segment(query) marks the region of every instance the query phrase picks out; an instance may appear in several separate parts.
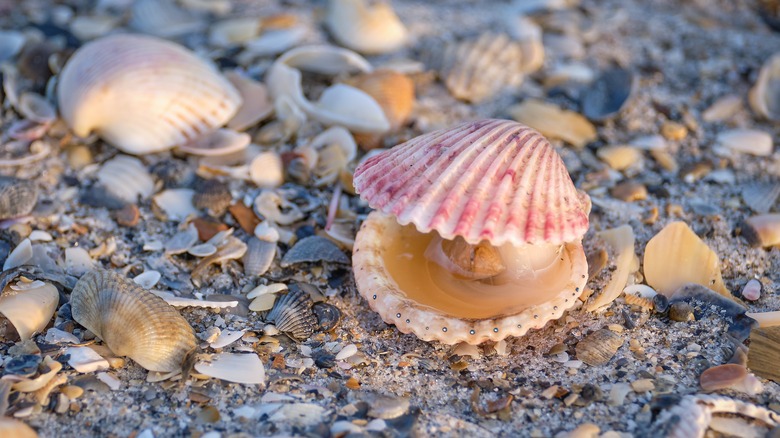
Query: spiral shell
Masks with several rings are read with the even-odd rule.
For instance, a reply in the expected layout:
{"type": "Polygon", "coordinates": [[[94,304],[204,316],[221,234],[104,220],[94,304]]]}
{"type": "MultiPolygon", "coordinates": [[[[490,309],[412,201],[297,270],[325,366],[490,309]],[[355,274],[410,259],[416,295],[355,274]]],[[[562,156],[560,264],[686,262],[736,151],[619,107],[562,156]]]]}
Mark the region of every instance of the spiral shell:
{"type": "Polygon", "coordinates": [[[426,134],[366,160],[355,170],[354,187],[371,207],[396,217],[400,225],[413,224],[423,234],[435,229],[445,240],[461,236],[471,245],[486,240],[496,247],[508,242],[514,245],[541,243],[559,244],[579,240],[588,228],[589,199],[575,188],[562,160],[547,140],[537,132],[518,123],[504,120],[481,120],[426,134]]]}
{"type": "Polygon", "coordinates": [[[0,220],[12,218],[27,215],[32,211],[36,204],[39,192],[35,183],[31,181],[18,179],[13,177],[0,176],[0,220]]]}
{"type": "Polygon", "coordinates": [[[127,34],[104,37],[84,45],[72,56],[60,74],[58,89],[59,106],[64,120],[76,135],[84,137],[93,131],[117,148],[132,154],[142,154],[161,151],[190,141],[214,130],[228,121],[235,114],[241,103],[240,95],[230,82],[220,75],[214,66],[177,44],[153,37],[127,34]]]}
{"type": "Polygon", "coordinates": [[[185,356],[197,346],[193,330],[185,319],[171,306],[162,299],[143,289],[132,281],[115,272],[98,270],[86,273],[78,282],[71,293],[72,313],[74,320],[100,337],[114,353],[131,358],[144,368],[151,371],[169,372],[180,369],[185,356]]]}

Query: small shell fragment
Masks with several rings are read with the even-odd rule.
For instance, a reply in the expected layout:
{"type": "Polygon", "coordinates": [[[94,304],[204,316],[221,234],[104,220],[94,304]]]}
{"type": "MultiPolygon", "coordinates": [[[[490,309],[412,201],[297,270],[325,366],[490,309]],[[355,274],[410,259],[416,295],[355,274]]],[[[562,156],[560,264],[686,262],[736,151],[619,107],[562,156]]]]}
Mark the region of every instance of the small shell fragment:
{"type": "Polygon", "coordinates": [[[750,129],[736,129],[720,133],[717,138],[720,145],[732,151],[750,154],[757,156],[767,156],[771,155],[774,148],[772,138],[770,134],[762,131],[750,129]]]}
{"type": "Polygon", "coordinates": [[[154,181],[144,165],[139,159],[125,155],[117,155],[119,156],[105,162],[97,173],[97,179],[106,189],[110,193],[127,203],[133,204],[146,199],[153,194],[155,189],[154,181]]]}
{"type": "Polygon", "coordinates": [[[134,282],[143,288],[147,290],[152,289],[159,281],[161,277],[161,272],[154,270],[147,270],[137,276],[133,279],[134,282]]]}
{"type": "Polygon", "coordinates": [[[587,144],[597,139],[597,133],[595,127],[583,116],[574,112],[561,109],[557,105],[534,99],[526,99],[521,104],[513,106],[508,110],[514,119],[537,130],[542,134],[550,138],[560,139],[569,143],[579,150],[587,144]]]}
{"type": "Polygon", "coordinates": [[[3,271],[5,271],[28,263],[33,257],[33,250],[31,242],[28,237],[20,242],[8,256],[3,265],[3,271]]]}
{"type": "Polygon", "coordinates": [[[210,133],[193,139],[193,140],[178,146],[178,150],[190,154],[202,156],[221,156],[235,153],[247,148],[251,142],[251,138],[248,134],[228,129],[219,129],[210,133]]]}
{"type": "Polygon", "coordinates": [[[308,236],[295,244],[284,256],[281,261],[281,267],[288,267],[300,263],[318,263],[323,262],[328,263],[349,264],[350,260],[334,243],[324,237],[316,236],[308,236]]]}
{"type": "Polygon", "coordinates": [[[699,380],[701,387],[704,391],[716,391],[724,389],[730,389],[745,393],[752,396],[760,393],[763,389],[762,385],[747,369],[744,365],[730,363],[709,368],[702,373],[699,380]]]}
{"type": "Polygon", "coordinates": [[[580,360],[591,366],[600,366],[609,362],[609,361],[623,344],[624,340],[619,334],[607,329],[599,329],[586,337],[577,344],[575,348],[577,357],[580,360]]]}
{"type": "Polygon", "coordinates": [[[365,0],[329,0],[325,22],[328,29],[338,43],[358,52],[369,54],[377,54],[395,51],[404,45],[407,40],[407,30],[394,11],[389,1],[373,2],[365,0]]]}
{"type": "Polygon", "coordinates": [[[746,239],[750,245],[758,247],[770,247],[780,245],[780,214],[775,213],[766,214],[753,216],[745,220],[742,229],[742,234],[746,239]]]}
{"type": "Polygon", "coordinates": [[[270,242],[259,239],[252,235],[247,242],[247,250],[243,257],[244,272],[248,276],[260,276],[266,273],[272,264],[276,254],[277,247],[276,242],[270,242]]]}
{"type": "Polygon", "coordinates": [[[230,81],[240,94],[242,99],[242,103],[236,113],[227,123],[227,128],[237,131],[243,131],[255,125],[269,117],[272,113],[274,108],[265,85],[246,77],[235,71],[225,73],[225,77],[230,81]]]}
{"type": "Polygon", "coordinates": [[[263,384],[265,380],[265,373],[263,364],[257,354],[253,353],[246,354],[226,353],[221,353],[213,356],[208,362],[199,362],[195,364],[195,370],[199,373],[230,382],[252,385],[253,384],[263,384]]]}
{"type": "Polygon", "coordinates": [[[767,214],[775,204],[780,194],[780,183],[776,182],[771,182],[763,183],[757,182],[755,183],[749,183],[744,186],[741,193],[743,202],[752,210],[757,213],[762,214],[767,214]]]}
{"type": "Polygon", "coordinates": [[[193,204],[193,199],[195,191],[191,189],[169,189],[161,192],[153,197],[154,202],[165,214],[170,220],[181,221],[190,216],[198,214],[198,210],[193,204]]]}
{"type": "Polygon", "coordinates": [[[765,63],[761,69],[757,81],[749,93],[749,102],[751,107],[756,114],[771,121],[776,121],[780,120],[780,53],[771,56],[765,63]]]}
{"type": "Polygon", "coordinates": [[[632,227],[629,225],[624,225],[619,227],[603,231],[597,234],[615,249],[618,255],[616,261],[617,269],[613,273],[608,284],[597,298],[586,307],[586,311],[593,311],[602,307],[612,302],[618,297],[625,287],[631,272],[631,266],[635,256],[635,239],[632,227]]]}
{"type": "Polygon", "coordinates": [[[633,75],[629,70],[618,68],[612,68],[602,73],[598,79],[590,86],[583,96],[582,101],[582,109],[583,113],[588,119],[596,121],[603,121],[619,113],[629,100],[635,87],[635,83],[633,75]]]}
{"type": "Polygon", "coordinates": [[[1,291],[0,302],[0,313],[12,324],[22,341],[29,340],[33,334],[40,332],[46,327],[53,316],[59,302],[59,294],[55,286],[49,283],[45,283],[36,288],[18,291],[10,290],[1,291]]]}

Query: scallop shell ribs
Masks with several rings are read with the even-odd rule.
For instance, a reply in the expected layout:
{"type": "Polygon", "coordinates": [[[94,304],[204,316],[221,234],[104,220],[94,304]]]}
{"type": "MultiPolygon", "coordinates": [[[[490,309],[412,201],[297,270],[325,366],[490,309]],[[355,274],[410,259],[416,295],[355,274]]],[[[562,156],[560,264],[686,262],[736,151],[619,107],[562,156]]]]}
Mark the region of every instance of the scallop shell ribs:
{"type": "Polygon", "coordinates": [[[114,353],[131,358],[144,368],[151,371],[168,372],[180,369],[185,355],[196,347],[196,341],[193,329],[177,310],[164,301],[120,274],[111,271],[97,270],[86,274],[78,281],[71,294],[72,313],[74,320],[100,337],[114,353]]]}

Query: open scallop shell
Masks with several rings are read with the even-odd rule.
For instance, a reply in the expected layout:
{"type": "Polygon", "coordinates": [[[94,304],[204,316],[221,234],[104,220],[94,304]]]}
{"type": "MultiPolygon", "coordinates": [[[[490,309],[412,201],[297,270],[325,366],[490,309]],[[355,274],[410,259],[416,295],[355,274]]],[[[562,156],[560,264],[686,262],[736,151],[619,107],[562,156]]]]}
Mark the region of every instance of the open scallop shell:
{"type": "Polygon", "coordinates": [[[96,334],[116,354],[129,357],[147,370],[165,372],[180,369],[185,356],[197,346],[193,330],[185,319],[171,306],[164,301],[120,274],[109,271],[97,270],[85,274],[74,287],[71,296],[72,313],[74,320],[96,334]]]}
{"type": "MultiPolygon", "coordinates": [[[[510,336],[523,336],[528,330],[542,328],[548,321],[560,318],[564,311],[574,306],[587,281],[587,261],[579,241],[563,245],[559,254],[561,262],[528,284],[516,286],[509,293],[504,289],[495,293],[475,294],[470,301],[451,295],[437,283],[427,260],[414,259],[400,267],[396,261],[421,252],[408,247],[421,236],[412,227],[399,225],[392,216],[373,211],[363,224],[356,238],[353,263],[357,288],[373,310],[380,314],[383,320],[396,326],[402,333],[412,333],[426,341],[436,340],[448,344],[463,342],[477,344],[487,341],[498,341],[510,336]],[[401,249],[393,250],[394,245],[403,245],[401,249]]],[[[424,239],[420,245],[428,245],[424,239]]]]}
{"type": "Polygon", "coordinates": [[[140,154],[162,151],[187,142],[212,131],[230,120],[241,104],[241,97],[228,80],[221,76],[214,66],[177,44],[149,36],[124,34],[105,37],[82,46],[65,65],[59,78],[58,97],[61,115],[76,135],[83,137],[94,131],[108,142],[127,153],[140,154]]]}
{"type": "Polygon", "coordinates": [[[549,142],[537,132],[521,124],[505,120],[481,120],[426,134],[365,160],[355,171],[354,184],[357,191],[373,208],[396,217],[400,225],[413,224],[423,234],[435,230],[446,240],[461,236],[471,245],[486,240],[496,247],[506,243],[517,245],[541,243],[556,244],[580,240],[588,228],[589,198],[575,188],[563,162],[549,142]]]}
{"type": "Polygon", "coordinates": [[[388,1],[373,2],[366,0],[329,0],[326,22],[328,29],[338,43],[362,53],[371,54],[387,53],[396,50],[404,45],[407,40],[407,31],[403,24],[393,10],[388,1]]]}

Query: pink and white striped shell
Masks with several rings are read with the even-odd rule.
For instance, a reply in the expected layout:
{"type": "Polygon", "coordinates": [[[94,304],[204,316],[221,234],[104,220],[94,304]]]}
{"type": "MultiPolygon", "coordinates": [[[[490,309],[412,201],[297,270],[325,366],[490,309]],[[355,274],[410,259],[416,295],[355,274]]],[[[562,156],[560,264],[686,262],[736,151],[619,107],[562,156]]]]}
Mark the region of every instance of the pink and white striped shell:
{"type": "Polygon", "coordinates": [[[589,199],[575,188],[563,162],[549,142],[538,132],[516,122],[505,120],[481,120],[426,134],[366,160],[354,172],[354,186],[371,207],[394,216],[401,225],[413,224],[422,234],[435,230],[446,240],[460,236],[473,245],[485,239],[496,247],[508,242],[514,245],[545,243],[560,244],[580,239],[588,229],[589,199]]]}
{"type": "Polygon", "coordinates": [[[481,120],[426,134],[366,160],[355,170],[354,188],[377,211],[370,214],[357,234],[352,258],[357,288],[383,320],[426,341],[477,344],[525,334],[531,328],[539,329],[575,304],[587,281],[587,261],[580,241],[588,228],[589,196],[576,190],[562,161],[548,141],[536,131],[510,120],[481,120]]]}
{"type": "Polygon", "coordinates": [[[62,117],[76,135],[84,137],[94,131],[107,142],[127,153],[142,154],[166,150],[212,132],[230,120],[241,104],[241,97],[233,85],[218,72],[215,66],[178,44],[154,37],[129,34],[122,34],[104,37],[86,44],[76,51],[61,72],[58,85],[58,99],[62,117]]]}

